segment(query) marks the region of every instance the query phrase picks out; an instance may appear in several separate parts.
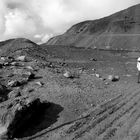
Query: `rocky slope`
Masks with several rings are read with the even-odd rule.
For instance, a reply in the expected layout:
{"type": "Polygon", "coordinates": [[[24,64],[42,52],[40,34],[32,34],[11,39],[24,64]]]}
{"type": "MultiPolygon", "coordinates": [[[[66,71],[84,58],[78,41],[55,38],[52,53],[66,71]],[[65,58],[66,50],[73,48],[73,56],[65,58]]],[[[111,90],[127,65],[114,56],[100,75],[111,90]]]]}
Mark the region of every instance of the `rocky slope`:
{"type": "Polygon", "coordinates": [[[36,58],[36,57],[42,59],[46,59],[48,52],[47,54],[47,50],[42,49],[40,46],[33,42],[27,39],[23,38],[14,38],[16,39],[12,39],[0,42],[0,56],[7,56],[5,57],[9,56],[22,55],[28,55],[28,56],[36,58]]]}
{"type": "Polygon", "coordinates": [[[57,36],[50,39],[46,44],[47,45],[70,45],[78,47],[92,48],[109,49],[116,49],[123,50],[121,49],[132,50],[140,50],[139,43],[140,45],[140,4],[134,6],[124,10],[116,13],[110,16],[95,20],[85,21],[74,25],[62,35],[57,36]]]}

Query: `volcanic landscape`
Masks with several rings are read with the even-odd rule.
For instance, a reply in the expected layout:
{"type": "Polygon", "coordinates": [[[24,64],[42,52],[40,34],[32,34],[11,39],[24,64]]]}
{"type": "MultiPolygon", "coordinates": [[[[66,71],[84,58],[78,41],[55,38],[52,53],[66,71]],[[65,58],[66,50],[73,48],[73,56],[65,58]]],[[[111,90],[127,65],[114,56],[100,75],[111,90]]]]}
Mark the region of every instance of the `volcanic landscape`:
{"type": "Polygon", "coordinates": [[[137,59],[140,55],[140,4],[139,4],[104,18],[91,21],[85,21],[74,25],[62,35],[51,38],[48,42],[39,45],[25,38],[16,38],[0,42],[0,140],[7,140],[11,139],[16,140],[140,140],[140,84],[137,83],[137,70],[136,65],[137,59]]]}

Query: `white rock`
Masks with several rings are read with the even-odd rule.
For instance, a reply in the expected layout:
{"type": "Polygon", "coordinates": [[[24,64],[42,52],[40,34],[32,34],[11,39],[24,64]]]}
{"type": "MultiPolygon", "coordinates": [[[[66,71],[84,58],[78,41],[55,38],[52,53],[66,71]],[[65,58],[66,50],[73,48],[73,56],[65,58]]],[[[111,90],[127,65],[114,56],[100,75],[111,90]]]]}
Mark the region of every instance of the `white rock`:
{"type": "Polygon", "coordinates": [[[64,77],[69,78],[71,77],[71,75],[69,71],[66,71],[63,75],[64,77]]]}
{"type": "Polygon", "coordinates": [[[33,70],[34,69],[30,66],[26,66],[27,69],[33,70]]]}
{"type": "Polygon", "coordinates": [[[16,59],[16,60],[21,61],[25,61],[26,57],[27,56],[18,56],[16,59]]]}
{"type": "Polygon", "coordinates": [[[96,74],[94,75],[98,78],[102,77],[98,74],[96,74]]]}
{"type": "Polygon", "coordinates": [[[35,83],[38,84],[36,85],[43,86],[43,83],[39,81],[35,83]]]}
{"type": "Polygon", "coordinates": [[[113,75],[108,75],[108,80],[112,80],[113,79],[113,75]]]}
{"type": "Polygon", "coordinates": [[[17,81],[12,81],[14,80],[8,82],[8,86],[15,87],[13,86],[17,86],[17,81]]]}
{"type": "Polygon", "coordinates": [[[1,57],[1,61],[2,59],[4,62],[5,58],[6,57],[1,57]]]}

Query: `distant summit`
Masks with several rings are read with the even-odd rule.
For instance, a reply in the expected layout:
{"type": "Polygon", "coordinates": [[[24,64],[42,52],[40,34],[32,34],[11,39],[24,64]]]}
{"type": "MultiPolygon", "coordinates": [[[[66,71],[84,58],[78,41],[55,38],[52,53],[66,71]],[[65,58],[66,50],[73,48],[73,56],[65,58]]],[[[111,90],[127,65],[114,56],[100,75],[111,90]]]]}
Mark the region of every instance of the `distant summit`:
{"type": "Polygon", "coordinates": [[[120,50],[140,50],[140,4],[139,4],[129,8],[116,13],[107,17],[95,20],[85,21],[72,26],[67,32],[62,35],[57,36],[50,39],[46,44],[47,45],[70,45],[78,47],[91,48],[109,49],[120,50]]]}

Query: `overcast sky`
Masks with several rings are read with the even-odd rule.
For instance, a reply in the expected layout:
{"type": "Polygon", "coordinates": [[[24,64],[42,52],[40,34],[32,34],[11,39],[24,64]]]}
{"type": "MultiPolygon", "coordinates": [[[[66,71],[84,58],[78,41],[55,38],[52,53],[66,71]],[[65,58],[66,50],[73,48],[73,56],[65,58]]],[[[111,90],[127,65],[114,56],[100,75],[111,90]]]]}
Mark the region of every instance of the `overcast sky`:
{"type": "Polygon", "coordinates": [[[85,20],[91,20],[103,17],[109,15],[133,5],[140,3],[140,0],[0,0],[0,40],[3,40],[11,38],[19,37],[23,37],[28,38],[36,42],[43,42],[47,41],[49,37],[59,34],[61,34],[74,24],[85,20]]]}

